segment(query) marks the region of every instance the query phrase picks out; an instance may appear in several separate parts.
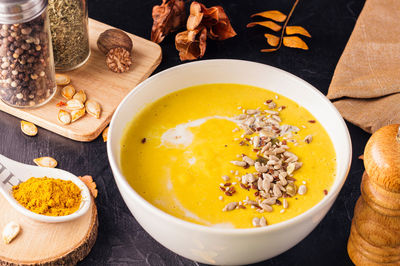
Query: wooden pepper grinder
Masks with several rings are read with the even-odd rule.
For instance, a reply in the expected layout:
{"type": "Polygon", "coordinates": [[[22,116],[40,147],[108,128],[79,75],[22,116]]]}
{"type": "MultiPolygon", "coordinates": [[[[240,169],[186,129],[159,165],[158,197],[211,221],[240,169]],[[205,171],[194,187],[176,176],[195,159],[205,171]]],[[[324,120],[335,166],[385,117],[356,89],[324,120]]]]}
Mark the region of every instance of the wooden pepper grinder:
{"type": "Polygon", "coordinates": [[[382,128],[375,132],[369,140],[366,146],[364,154],[364,159],[365,171],[362,179],[361,188],[361,196],[358,200],[355,207],[350,236],[348,243],[348,252],[351,259],[356,265],[400,265],[400,128],[398,124],[393,124],[382,128]]]}

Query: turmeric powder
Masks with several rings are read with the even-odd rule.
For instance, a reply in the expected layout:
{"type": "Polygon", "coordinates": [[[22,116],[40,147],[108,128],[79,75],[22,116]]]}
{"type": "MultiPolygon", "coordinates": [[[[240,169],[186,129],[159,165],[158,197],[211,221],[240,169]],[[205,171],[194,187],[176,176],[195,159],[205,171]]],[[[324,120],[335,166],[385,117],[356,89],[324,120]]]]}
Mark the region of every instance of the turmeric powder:
{"type": "Polygon", "coordinates": [[[49,216],[63,216],[71,214],[78,210],[82,199],[81,192],[77,185],[70,181],[45,177],[41,178],[36,178],[32,177],[24,182],[12,188],[14,198],[23,206],[29,210],[36,213],[49,216]]]}

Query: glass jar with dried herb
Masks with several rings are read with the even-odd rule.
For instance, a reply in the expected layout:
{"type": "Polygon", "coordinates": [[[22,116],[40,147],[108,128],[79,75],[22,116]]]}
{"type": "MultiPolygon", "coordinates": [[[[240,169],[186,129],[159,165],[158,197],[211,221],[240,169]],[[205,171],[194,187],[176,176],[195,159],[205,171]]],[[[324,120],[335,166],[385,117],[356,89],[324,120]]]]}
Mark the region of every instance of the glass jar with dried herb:
{"type": "Polygon", "coordinates": [[[81,66],[89,59],[90,51],[88,33],[88,15],[87,0],[49,0],[49,10],[50,26],[52,37],[55,64],[56,70],[65,71],[71,70],[81,66]]]}
{"type": "Polygon", "coordinates": [[[49,101],[56,92],[55,73],[50,33],[47,10],[47,0],[1,0],[0,6],[0,99],[7,104],[16,107],[37,107],[49,101]]]}

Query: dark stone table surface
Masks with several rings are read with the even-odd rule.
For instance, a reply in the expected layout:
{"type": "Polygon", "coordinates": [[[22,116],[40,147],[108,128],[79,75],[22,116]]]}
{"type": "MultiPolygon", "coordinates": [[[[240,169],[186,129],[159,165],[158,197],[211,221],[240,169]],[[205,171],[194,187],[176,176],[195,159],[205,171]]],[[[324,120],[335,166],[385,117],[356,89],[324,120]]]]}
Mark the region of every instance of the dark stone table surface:
{"type": "MultiPolygon", "coordinates": [[[[39,128],[38,137],[27,137],[20,132],[19,119],[0,111],[0,153],[24,163],[32,163],[32,159],[41,156],[52,156],[58,160],[60,168],[70,171],[77,175],[89,174],[94,177],[99,189],[99,196],[96,201],[98,207],[100,224],[98,238],[90,254],[79,264],[84,265],[197,265],[199,264],[176,255],[159,244],[146,233],[132,216],[122,199],[114,181],[107,158],[106,146],[100,137],[89,143],[79,143],[39,128]]],[[[364,0],[301,0],[291,20],[290,25],[301,25],[307,28],[313,37],[307,41],[310,47],[309,51],[284,48],[277,52],[268,54],[258,52],[267,45],[262,33],[267,31],[261,28],[245,29],[251,14],[262,11],[276,9],[288,13],[294,0],[206,0],[202,1],[208,6],[219,4],[224,7],[238,35],[234,38],[220,42],[209,41],[204,59],[225,58],[243,59],[268,64],[287,71],[307,81],[326,94],[337,63],[348,40],[360,12],[364,4],[364,0]]],[[[369,135],[358,128],[348,123],[353,143],[353,161],[349,176],[341,192],[332,209],[312,233],[292,249],[274,258],[256,265],[351,265],[346,249],[355,202],[360,194],[359,187],[364,164],[356,158],[362,153],[369,135]]],[[[151,14],[152,6],[158,3],[162,0],[89,0],[89,16],[95,19],[145,38],[149,38],[152,24],[151,14]]],[[[170,34],[162,43],[163,59],[155,73],[176,65],[181,64],[174,46],[174,34],[170,34]]]]}

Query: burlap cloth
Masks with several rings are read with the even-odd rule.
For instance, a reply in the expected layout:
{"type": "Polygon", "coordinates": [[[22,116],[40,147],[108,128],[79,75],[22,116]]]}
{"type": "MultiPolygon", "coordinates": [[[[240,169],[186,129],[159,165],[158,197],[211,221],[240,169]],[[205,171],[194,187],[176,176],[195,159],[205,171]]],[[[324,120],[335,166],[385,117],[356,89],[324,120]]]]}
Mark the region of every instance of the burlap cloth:
{"type": "Polygon", "coordinates": [[[384,125],[395,123],[400,123],[400,0],[367,0],[363,9],[357,21],[348,43],[336,67],[332,81],[330,85],[327,97],[333,101],[336,107],[345,119],[366,131],[372,133],[384,125]]]}

